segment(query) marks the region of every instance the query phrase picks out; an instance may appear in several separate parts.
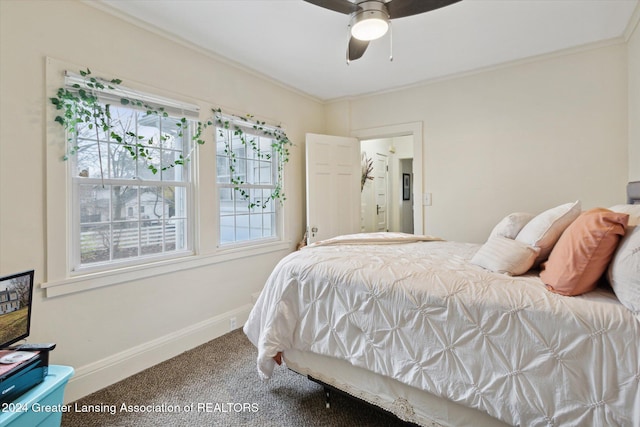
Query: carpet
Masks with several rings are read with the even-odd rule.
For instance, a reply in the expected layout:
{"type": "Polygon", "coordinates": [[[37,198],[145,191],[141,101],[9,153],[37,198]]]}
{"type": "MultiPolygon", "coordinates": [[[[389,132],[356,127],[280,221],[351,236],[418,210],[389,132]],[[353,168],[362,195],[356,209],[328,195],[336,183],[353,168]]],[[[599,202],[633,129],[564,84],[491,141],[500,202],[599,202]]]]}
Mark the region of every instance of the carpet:
{"type": "Polygon", "coordinates": [[[343,394],[332,392],[330,408],[326,408],[323,388],[305,377],[279,366],[270,381],[260,381],[256,369],[257,350],[248,340],[242,331],[238,329],[141,372],[70,404],[71,411],[63,414],[62,427],[191,426],[383,426],[394,427],[407,425],[392,415],[343,394]]]}

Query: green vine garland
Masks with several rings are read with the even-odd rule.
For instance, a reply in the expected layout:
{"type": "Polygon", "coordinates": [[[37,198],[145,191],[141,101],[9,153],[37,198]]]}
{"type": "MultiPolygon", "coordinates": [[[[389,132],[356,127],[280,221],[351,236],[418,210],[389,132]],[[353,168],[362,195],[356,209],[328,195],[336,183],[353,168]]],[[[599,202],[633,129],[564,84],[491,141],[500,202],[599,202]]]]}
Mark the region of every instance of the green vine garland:
{"type": "MultiPolygon", "coordinates": [[[[78,72],[84,81],[57,90],[56,96],[50,98],[51,102],[60,113],[53,119],[65,129],[69,146],[68,155],[63,156],[66,161],[70,155],[76,155],[79,148],[77,142],[78,126],[84,126],[95,131],[100,171],[100,176],[104,178],[100,132],[107,134],[111,140],[121,145],[134,160],[141,158],[147,161],[147,167],[154,175],[159,171],[152,161],[150,146],[154,140],[130,131],[120,132],[111,125],[111,105],[101,103],[96,92],[103,90],[115,90],[123,81],[119,79],[109,80],[93,76],[88,68],[78,72]]],[[[292,144],[281,127],[267,127],[265,122],[257,121],[251,114],[244,117],[232,116],[245,122],[254,130],[256,135],[268,137],[273,140],[272,149],[277,156],[277,176],[276,186],[268,198],[257,203],[251,201],[248,191],[240,186],[247,183],[236,174],[237,159],[231,147],[231,142],[225,138],[225,154],[229,159],[229,171],[234,188],[249,204],[249,208],[266,208],[270,200],[278,200],[282,203],[286,198],[282,190],[284,165],[289,159],[289,148],[292,144]]],[[[235,135],[239,137],[243,145],[255,152],[257,158],[270,161],[272,154],[262,151],[253,135],[247,135],[241,127],[232,123],[219,109],[212,109],[214,117],[204,122],[197,121],[192,139],[199,145],[206,143],[202,138],[203,130],[215,124],[222,137],[222,129],[232,129],[235,135]]],[[[119,104],[140,109],[148,115],[155,115],[161,117],[170,117],[163,107],[156,107],[137,99],[121,97],[119,104]]],[[[189,121],[185,116],[176,121],[178,135],[182,137],[189,127],[189,121]]],[[[172,163],[164,166],[159,170],[165,170],[184,164],[190,158],[189,154],[180,156],[172,163]]]]}
{"type": "Polygon", "coordinates": [[[284,165],[289,159],[289,148],[292,144],[281,127],[267,127],[265,122],[257,120],[251,115],[233,117],[245,123],[254,131],[249,135],[243,130],[243,126],[236,125],[223,114],[220,108],[212,110],[215,124],[218,130],[218,134],[224,141],[224,153],[229,160],[230,181],[243,199],[249,202],[249,208],[259,207],[265,210],[270,200],[278,200],[282,203],[286,198],[282,188],[284,165]],[[254,152],[257,158],[263,160],[272,160],[272,152],[262,152],[255,136],[263,136],[272,139],[271,149],[276,156],[277,168],[276,185],[267,199],[256,202],[251,201],[249,192],[240,186],[248,183],[235,173],[237,169],[237,159],[225,130],[233,130],[233,136],[237,136],[243,145],[254,152]]]}
{"type": "MultiPolygon", "coordinates": [[[[69,154],[73,155],[78,152],[77,139],[78,126],[85,124],[87,128],[96,132],[96,137],[100,171],[100,176],[104,176],[102,161],[102,155],[100,131],[105,132],[114,141],[122,145],[135,161],[139,158],[148,160],[147,168],[155,174],[159,171],[152,162],[151,151],[148,147],[153,144],[153,138],[148,139],[131,131],[119,132],[110,124],[111,118],[111,105],[101,103],[96,92],[100,90],[109,89],[113,90],[123,82],[119,79],[106,80],[92,75],[90,69],[78,71],[83,78],[83,84],[75,83],[69,89],[65,87],[59,88],[55,97],[50,98],[51,103],[62,112],[53,119],[65,129],[67,136],[67,141],[70,145],[69,154]]],[[[137,99],[120,97],[120,105],[140,108],[148,115],[155,115],[161,117],[169,116],[163,107],[155,107],[137,99]]],[[[197,122],[193,141],[203,145],[202,132],[207,123],[197,122]]],[[[177,120],[178,135],[182,137],[184,132],[188,130],[189,122],[185,116],[177,120]]],[[[181,155],[174,162],[161,168],[165,170],[184,164],[188,157],[181,155]]],[[[68,160],[68,155],[63,158],[68,160]]],[[[161,139],[167,138],[161,135],[161,139]]]]}

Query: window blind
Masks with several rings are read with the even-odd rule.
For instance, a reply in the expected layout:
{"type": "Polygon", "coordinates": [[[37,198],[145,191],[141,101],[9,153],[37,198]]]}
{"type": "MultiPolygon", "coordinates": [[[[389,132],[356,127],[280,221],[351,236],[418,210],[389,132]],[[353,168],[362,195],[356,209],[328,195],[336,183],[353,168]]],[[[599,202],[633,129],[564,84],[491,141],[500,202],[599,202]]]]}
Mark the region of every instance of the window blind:
{"type": "Polygon", "coordinates": [[[263,133],[253,127],[255,126],[269,132],[279,132],[284,133],[284,129],[278,126],[269,124],[256,124],[254,118],[249,119],[245,120],[239,116],[225,114],[221,114],[216,112],[215,115],[220,118],[224,122],[229,122],[231,128],[235,126],[242,129],[246,133],[250,134],[259,135],[263,133]]]}
{"type": "MultiPolygon", "coordinates": [[[[99,82],[105,86],[105,88],[93,88],[87,86],[87,77],[69,71],[65,71],[65,86],[70,89],[76,89],[75,85],[90,91],[97,96],[100,101],[106,104],[120,105],[122,97],[132,100],[138,100],[155,108],[161,107],[171,116],[183,117],[194,120],[198,120],[200,107],[196,105],[175,100],[136,90],[119,85],[115,85],[104,79],[94,78],[99,82]]],[[[139,108],[128,103],[127,108],[139,108]]]]}

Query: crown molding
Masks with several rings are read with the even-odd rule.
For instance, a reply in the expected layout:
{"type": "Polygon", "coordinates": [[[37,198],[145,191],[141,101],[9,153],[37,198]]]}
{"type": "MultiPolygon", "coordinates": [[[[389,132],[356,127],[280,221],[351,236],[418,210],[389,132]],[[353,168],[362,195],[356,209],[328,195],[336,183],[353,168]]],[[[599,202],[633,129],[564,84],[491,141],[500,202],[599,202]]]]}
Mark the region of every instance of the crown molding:
{"type": "Polygon", "coordinates": [[[293,87],[283,82],[265,75],[258,71],[192,42],[158,27],[154,25],[143,22],[107,4],[100,1],[90,0],[80,0],[81,3],[106,13],[126,22],[136,27],[149,32],[166,40],[176,43],[197,53],[241,71],[266,82],[274,85],[305,98],[318,103],[323,104],[324,100],[293,87]]]}
{"type": "Polygon", "coordinates": [[[396,92],[413,89],[433,84],[439,83],[489,72],[537,62],[580,53],[616,45],[627,43],[622,35],[614,38],[559,50],[529,57],[510,61],[466,71],[420,81],[407,85],[399,86],[383,90],[355,96],[348,96],[330,99],[324,101],[325,105],[347,101],[354,101],[396,92]]]}
{"type": "Polygon", "coordinates": [[[634,32],[638,29],[640,21],[640,2],[639,0],[625,30],[623,34],[624,39],[627,43],[632,36],[634,32]]]}

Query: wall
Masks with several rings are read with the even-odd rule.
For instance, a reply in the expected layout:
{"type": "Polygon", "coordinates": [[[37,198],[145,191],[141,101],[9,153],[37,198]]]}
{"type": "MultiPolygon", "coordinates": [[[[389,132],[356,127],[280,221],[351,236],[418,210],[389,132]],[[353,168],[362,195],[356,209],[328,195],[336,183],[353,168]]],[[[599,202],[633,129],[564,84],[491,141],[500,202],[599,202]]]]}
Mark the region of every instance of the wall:
{"type": "Polygon", "coordinates": [[[624,201],[628,173],[627,150],[627,47],[624,42],[600,47],[550,56],[386,93],[346,100],[340,100],[327,104],[327,133],[340,133],[392,124],[422,121],[424,125],[423,162],[424,167],[423,192],[432,192],[432,206],[424,206],[424,233],[460,241],[483,242],[491,229],[504,215],[514,211],[538,212],[564,202],[580,199],[584,207],[607,206],[624,201]]]}
{"type": "MultiPolygon", "coordinates": [[[[52,280],[47,276],[46,181],[46,122],[45,58],[50,57],[103,72],[126,81],[133,81],[177,95],[179,99],[205,101],[233,111],[249,113],[284,124],[295,146],[285,173],[286,209],[286,233],[292,249],[303,234],[304,162],[304,133],[324,131],[323,107],[319,102],[158,34],[142,29],[79,1],[2,1],[0,5],[0,152],[0,274],[6,274],[36,268],[36,284],[52,280]]],[[[239,325],[247,314],[252,295],[260,290],[274,265],[289,250],[282,250],[252,257],[220,262],[140,280],[47,299],[42,289],[35,289],[31,341],[58,342],[51,363],[70,365],[77,369],[66,394],[66,400],[77,398],[228,331],[230,316],[237,317],[239,325]]]]}
{"type": "MultiPolygon", "coordinates": [[[[415,201],[412,193],[409,200],[404,200],[400,201],[400,207],[399,223],[398,230],[407,233],[414,233],[413,220],[413,204],[417,201],[415,201]]],[[[413,179],[413,163],[412,159],[402,159],[399,161],[400,165],[400,178],[404,174],[408,174],[410,177],[410,183],[413,179]]]]}
{"type": "Polygon", "coordinates": [[[628,101],[629,141],[629,181],[640,181],[640,4],[639,4],[631,21],[628,30],[630,34],[628,41],[628,73],[629,97],[628,101]]]}

